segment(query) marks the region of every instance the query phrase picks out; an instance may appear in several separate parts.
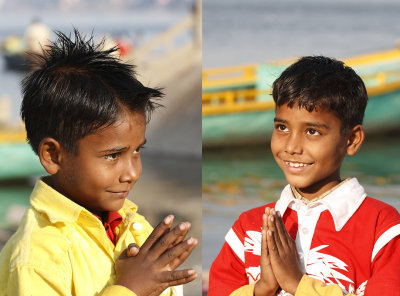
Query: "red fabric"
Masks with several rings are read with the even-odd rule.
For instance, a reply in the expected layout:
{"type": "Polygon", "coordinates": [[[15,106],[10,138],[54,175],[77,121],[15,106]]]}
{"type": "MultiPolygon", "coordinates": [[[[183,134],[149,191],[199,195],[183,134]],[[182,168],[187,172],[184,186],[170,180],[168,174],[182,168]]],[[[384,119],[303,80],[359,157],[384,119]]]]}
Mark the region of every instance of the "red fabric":
{"type": "MultiPolygon", "coordinates": [[[[333,219],[328,209],[322,212],[316,225],[312,239],[310,249],[321,254],[329,261],[329,256],[334,259],[341,260],[346,264],[345,268],[334,269],[345,277],[337,279],[325,274],[328,280],[335,284],[337,280],[348,290],[355,290],[367,280],[365,295],[380,295],[383,291],[385,295],[400,296],[400,236],[394,238],[382,248],[371,263],[372,251],[376,242],[383,233],[393,226],[400,224],[400,217],[398,212],[392,207],[380,201],[367,197],[358,209],[340,231],[336,231],[333,219]],[[351,282],[345,280],[350,278],[351,282]]],[[[227,295],[244,285],[259,279],[260,244],[256,241],[261,239],[262,216],[266,206],[274,208],[275,204],[270,204],[242,213],[232,227],[235,239],[230,238],[231,242],[226,241],[218,256],[213,263],[210,271],[209,296],[222,296],[227,295]],[[242,254],[244,261],[237,255],[242,254]]],[[[297,212],[288,208],[283,216],[283,220],[288,231],[292,237],[296,237],[297,229],[297,212]]]]}
{"type": "Polygon", "coordinates": [[[115,246],[117,239],[117,235],[115,232],[116,227],[122,222],[122,216],[117,212],[108,212],[107,219],[104,221],[98,216],[92,213],[95,216],[101,221],[106,231],[106,233],[108,237],[113,243],[115,246]]]}

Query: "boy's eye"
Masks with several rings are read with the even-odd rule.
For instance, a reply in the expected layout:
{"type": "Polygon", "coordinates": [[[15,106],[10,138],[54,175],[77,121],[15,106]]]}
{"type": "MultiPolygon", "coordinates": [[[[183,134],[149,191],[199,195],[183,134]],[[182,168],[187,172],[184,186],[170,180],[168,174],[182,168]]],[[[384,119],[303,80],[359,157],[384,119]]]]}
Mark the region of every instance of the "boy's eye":
{"type": "Polygon", "coordinates": [[[277,124],[275,127],[277,130],[282,131],[287,131],[287,127],[285,125],[281,124],[277,124]]]}
{"type": "Polygon", "coordinates": [[[143,145],[139,147],[132,153],[136,154],[140,153],[143,148],[144,150],[145,146],[143,145]]]}
{"type": "Polygon", "coordinates": [[[308,129],[307,132],[308,135],[320,135],[320,132],[314,129],[308,129]]]}
{"type": "Polygon", "coordinates": [[[113,154],[109,154],[104,157],[108,160],[115,160],[119,158],[120,154],[121,153],[111,153],[113,154]]]}

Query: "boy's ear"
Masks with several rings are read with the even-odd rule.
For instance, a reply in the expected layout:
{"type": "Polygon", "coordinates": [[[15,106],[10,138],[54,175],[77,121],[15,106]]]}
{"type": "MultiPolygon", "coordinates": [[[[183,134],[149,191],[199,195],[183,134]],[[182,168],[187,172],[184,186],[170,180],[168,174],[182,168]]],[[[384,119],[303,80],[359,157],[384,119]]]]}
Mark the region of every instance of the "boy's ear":
{"type": "Polygon", "coordinates": [[[364,140],[364,131],[362,125],[357,125],[348,133],[347,144],[347,154],[349,155],[355,155],[361,146],[364,140]]]}
{"type": "Polygon", "coordinates": [[[54,175],[59,171],[60,167],[60,163],[62,158],[61,151],[61,146],[59,142],[53,138],[47,137],[42,140],[39,146],[38,155],[41,163],[45,169],[50,175],[54,175]]]}

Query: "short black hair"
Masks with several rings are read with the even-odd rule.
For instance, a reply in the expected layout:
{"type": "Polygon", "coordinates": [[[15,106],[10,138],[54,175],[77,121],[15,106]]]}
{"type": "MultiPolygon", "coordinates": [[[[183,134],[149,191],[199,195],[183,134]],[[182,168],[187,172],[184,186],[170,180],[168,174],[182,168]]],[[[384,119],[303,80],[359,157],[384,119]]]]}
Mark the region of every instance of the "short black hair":
{"type": "Polygon", "coordinates": [[[354,126],[362,123],[368,99],[366,88],[362,80],[351,67],[347,66],[342,62],[335,59],[322,56],[306,56],[301,58],[296,62],[283,71],[279,78],[276,79],[273,84],[273,98],[277,107],[286,104],[292,108],[295,104],[300,108],[304,108],[310,112],[316,109],[321,108],[334,113],[342,122],[342,132],[350,131],[354,126]]]}
{"type": "Polygon", "coordinates": [[[41,55],[36,55],[34,69],[22,82],[23,101],[21,107],[21,116],[25,123],[27,134],[27,139],[37,155],[40,143],[45,137],[51,137],[57,140],[67,151],[77,153],[77,141],[102,127],[111,125],[116,122],[123,109],[127,108],[131,111],[143,112],[149,121],[150,114],[159,104],[153,99],[162,98],[163,94],[160,89],[154,89],[143,86],[135,77],[134,66],[123,62],[113,55],[119,48],[103,49],[104,40],[95,45],[93,34],[88,38],[80,34],[78,30],[74,29],[74,39],[56,30],[57,40],[46,47],[41,55]]]}

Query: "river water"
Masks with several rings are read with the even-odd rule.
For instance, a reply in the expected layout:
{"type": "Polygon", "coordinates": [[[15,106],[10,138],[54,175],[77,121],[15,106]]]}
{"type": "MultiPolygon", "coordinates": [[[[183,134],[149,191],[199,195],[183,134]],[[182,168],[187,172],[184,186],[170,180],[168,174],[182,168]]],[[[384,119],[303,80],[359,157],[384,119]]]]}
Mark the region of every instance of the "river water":
{"type": "MultiPolygon", "coordinates": [[[[400,20],[397,15],[400,10],[400,2],[392,0],[345,0],[332,1],[324,0],[291,0],[271,1],[251,0],[247,1],[233,0],[203,0],[203,68],[219,67],[262,62],[305,55],[321,54],[339,58],[374,52],[395,47],[400,37],[400,20]]],[[[229,148],[222,150],[203,150],[202,176],[203,180],[203,271],[207,271],[221,248],[226,233],[242,211],[277,200],[286,182],[282,173],[276,164],[266,143],[264,147],[249,147],[245,149],[229,148]]],[[[400,133],[382,135],[378,138],[368,138],[357,155],[347,158],[342,167],[342,177],[357,177],[370,196],[383,200],[400,209],[400,133]]]]}

